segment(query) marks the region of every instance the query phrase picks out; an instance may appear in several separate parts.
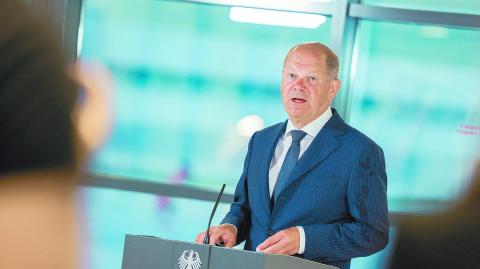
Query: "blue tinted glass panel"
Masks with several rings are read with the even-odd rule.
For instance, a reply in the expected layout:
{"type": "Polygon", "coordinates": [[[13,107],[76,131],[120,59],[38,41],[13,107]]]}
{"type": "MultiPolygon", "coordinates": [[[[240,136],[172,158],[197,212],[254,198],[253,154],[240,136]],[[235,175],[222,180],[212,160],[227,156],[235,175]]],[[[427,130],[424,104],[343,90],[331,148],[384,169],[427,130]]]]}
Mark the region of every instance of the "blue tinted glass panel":
{"type": "Polygon", "coordinates": [[[478,156],[480,137],[480,95],[478,89],[480,82],[480,54],[476,53],[480,39],[480,31],[474,31],[436,27],[362,21],[359,26],[352,73],[352,84],[350,120],[352,125],[365,132],[383,147],[385,152],[389,182],[388,192],[391,210],[409,210],[410,205],[419,207],[422,201],[447,201],[457,197],[469,179],[474,160],[478,156]]]}
{"type": "Polygon", "coordinates": [[[92,170],[96,172],[181,184],[186,183],[216,189],[224,182],[229,183],[227,190],[231,192],[241,172],[251,129],[273,124],[287,119],[280,101],[279,87],[283,58],[288,49],[297,42],[317,40],[329,44],[330,18],[314,29],[262,25],[233,22],[230,18],[231,9],[226,7],[167,1],[108,1],[90,0],[85,2],[83,18],[83,38],[81,50],[81,58],[103,62],[112,70],[117,86],[115,102],[115,126],[112,136],[93,164],[92,170]],[[242,121],[248,115],[256,115],[242,121]]]}

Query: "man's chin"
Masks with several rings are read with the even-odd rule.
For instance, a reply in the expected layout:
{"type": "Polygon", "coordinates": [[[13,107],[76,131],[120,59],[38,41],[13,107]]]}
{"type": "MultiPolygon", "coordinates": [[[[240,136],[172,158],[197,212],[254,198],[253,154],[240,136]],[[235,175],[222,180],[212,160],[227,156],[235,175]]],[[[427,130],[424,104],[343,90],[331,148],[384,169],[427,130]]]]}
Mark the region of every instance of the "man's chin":
{"type": "Polygon", "coordinates": [[[288,114],[290,118],[302,118],[306,117],[307,114],[305,108],[301,107],[303,108],[296,106],[298,107],[289,107],[287,110],[287,114],[288,114]]]}
{"type": "Polygon", "coordinates": [[[305,113],[288,113],[289,117],[292,121],[296,123],[305,122],[306,118],[307,120],[307,115],[306,117],[305,113]]]}

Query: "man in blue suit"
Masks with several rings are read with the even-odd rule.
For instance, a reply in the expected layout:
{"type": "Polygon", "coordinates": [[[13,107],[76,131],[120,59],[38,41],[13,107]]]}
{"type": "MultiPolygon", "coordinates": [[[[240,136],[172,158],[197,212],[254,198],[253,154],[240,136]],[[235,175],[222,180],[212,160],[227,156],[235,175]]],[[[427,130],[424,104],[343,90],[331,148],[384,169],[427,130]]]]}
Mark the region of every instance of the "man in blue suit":
{"type": "MultiPolygon", "coordinates": [[[[234,202],[221,225],[210,229],[210,243],[224,242],[225,246],[231,247],[245,240],[245,249],[277,254],[293,255],[343,268],[350,268],[350,258],[369,255],[384,248],[388,241],[388,211],[386,195],[387,185],[384,158],[381,148],[365,135],[345,123],[330,105],[340,86],[338,78],[338,58],[329,48],[319,43],[304,43],[293,47],[288,53],[284,62],[281,89],[282,101],[289,118],[286,122],[277,124],[255,133],[250,140],[242,174],[236,188],[234,202]]],[[[205,232],[197,236],[197,242],[201,242],[205,232]]]]}

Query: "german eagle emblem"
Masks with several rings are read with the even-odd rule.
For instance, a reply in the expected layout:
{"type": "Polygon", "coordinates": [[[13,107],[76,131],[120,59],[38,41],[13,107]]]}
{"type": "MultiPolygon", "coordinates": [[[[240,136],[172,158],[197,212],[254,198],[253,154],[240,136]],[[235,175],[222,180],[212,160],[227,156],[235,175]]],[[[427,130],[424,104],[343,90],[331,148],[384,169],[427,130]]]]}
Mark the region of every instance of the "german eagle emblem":
{"type": "Polygon", "coordinates": [[[180,269],[200,269],[202,263],[199,256],[198,252],[196,252],[192,250],[185,250],[179,258],[178,260],[179,260],[178,264],[180,269]]]}

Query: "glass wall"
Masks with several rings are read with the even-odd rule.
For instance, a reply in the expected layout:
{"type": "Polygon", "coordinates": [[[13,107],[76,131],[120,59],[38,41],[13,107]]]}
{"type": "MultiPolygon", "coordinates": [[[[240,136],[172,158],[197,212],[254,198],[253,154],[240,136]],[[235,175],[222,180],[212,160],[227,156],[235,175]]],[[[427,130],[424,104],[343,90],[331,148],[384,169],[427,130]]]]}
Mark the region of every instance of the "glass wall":
{"type": "Polygon", "coordinates": [[[351,84],[352,101],[350,123],[364,132],[382,146],[385,152],[389,182],[388,194],[390,210],[417,211],[406,204],[421,206],[422,200],[451,200],[458,196],[469,179],[472,166],[479,150],[480,134],[471,129],[480,126],[480,96],[477,89],[480,84],[480,56],[474,52],[480,40],[480,31],[455,29],[440,27],[365,21],[360,21],[358,28],[351,84]]]}
{"type": "Polygon", "coordinates": [[[165,1],[105,1],[87,0],[85,4],[83,18],[83,39],[80,58],[106,63],[113,72],[117,85],[115,129],[111,138],[94,163],[92,171],[174,183],[185,183],[217,190],[222,183],[229,183],[227,190],[232,192],[241,171],[249,137],[257,129],[285,120],[286,116],[281,105],[279,87],[283,57],[292,45],[299,42],[318,40],[329,43],[330,19],[326,18],[324,23],[315,29],[284,27],[234,22],[230,19],[231,7],[225,7],[165,1]]]}

